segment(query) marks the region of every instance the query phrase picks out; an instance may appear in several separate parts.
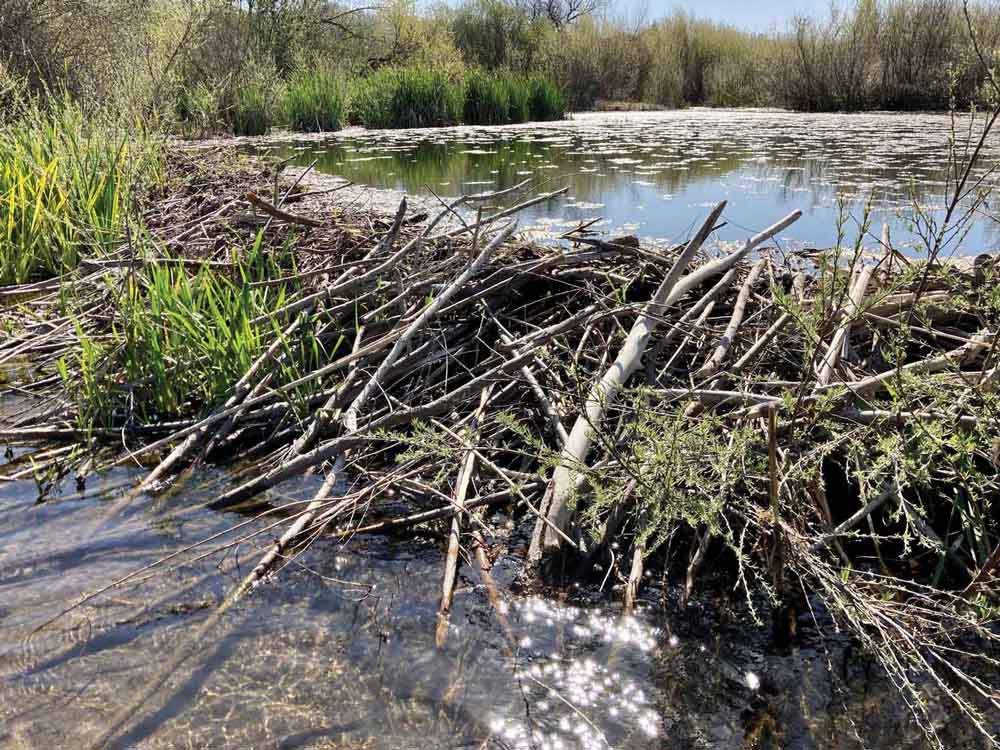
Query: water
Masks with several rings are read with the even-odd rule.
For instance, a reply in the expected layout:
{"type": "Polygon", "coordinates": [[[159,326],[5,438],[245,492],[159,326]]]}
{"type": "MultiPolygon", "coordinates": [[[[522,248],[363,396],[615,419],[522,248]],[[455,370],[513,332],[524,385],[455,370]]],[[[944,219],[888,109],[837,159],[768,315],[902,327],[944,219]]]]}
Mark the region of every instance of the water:
{"type": "MultiPolygon", "coordinates": [[[[463,127],[427,130],[354,132],[310,140],[267,144],[266,148],[302,167],[318,159],[316,169],[367,185],[425,195],[454,196],[509,187],[530,176],[542,192],[569,185],[569,194],[526,212],[522,217],[542,236],[558,235],[586,221],[599,220],[592,227],[613,234],[633,233],[643,237],[675,239],[686,235],[699,216],[722,198],[729,202],[720,239],[743,239],[749,231],[762,229],[797,207],[805,215],[783,235],[789,241],[825,249],[837,243],[839,218],[843,215],[849,240],[858,233],[866,203],[871,199],[872,245],[877,241],[883,221],[891,224],[894,240],[918,253],[924,245],[913,225],[915,206],[938,220],[943,216],[950,117],[936,114],[796,114],[777,111],[692,109],[683,111],[578,115],[571,121],[491,128],[463,127]]],[[[1000,245],[995,222],[980,214],[965,244],[965,252],[992,251],[1000,245]]],[[[996,161],[999,141],[989,140],[978,176],[983,176],[996,161]]],[[[958,128],[968,128],[968,120],[959,119],[958,128]]]]}
{"type": "MultiPolygon", "coordinates": [[[[651,577],[635,616],[620,613],[620,585],[609,599],[593,588],[574,589],[566,601],[515,593],[510,584],[521,564],[524,533],[499,513],[489,519],[505,549],[493,569],[511,631],[502,628],[476,573],[462,566],[446,645],[439,650],[434,641],[442,562],[438,540],[358,538],[345,545],[322,539],[228,613],[191,658],[117,739],[116,748],[306,748],[542,750],[781,747],[854,748],[860,731],[871,748],[896,748],[920,738],[886,681],[849,651],[845,637],[821,640],[806,617],[793,653],[770,649],[766,629],[708,600],[678,607],[676,595],[651,577]]],[[[201,624],[259,557],[270,532],[196,561],[189,554],[171,559],[150,576],[146,567],[247,519],[202,509],[228,477],[209,470],[171,496],[137,501],[123,513],[109,511],[139,472],[120,469],[89,478],[84,492],[65,482],[41,502],[34,482],[0,483],[0,748],[85,747],[178,650],[189,644],[201,624]],[[111,590],[36,630],[83,596],[138,571],[132,585],[111,590]]],[[[316,482],[304,478],[286,489],[293,496],[311,494],[316,482]]]]}

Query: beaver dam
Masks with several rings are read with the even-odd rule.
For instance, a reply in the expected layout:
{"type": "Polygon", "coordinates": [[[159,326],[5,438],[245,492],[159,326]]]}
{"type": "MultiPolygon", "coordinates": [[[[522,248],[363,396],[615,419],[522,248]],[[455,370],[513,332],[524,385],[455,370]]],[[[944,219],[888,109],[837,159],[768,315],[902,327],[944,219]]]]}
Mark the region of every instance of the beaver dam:
{"type": "MultiPolygon", "coordinates": [[[[850,636],[887,673],[928,743],[941,743],[942,716],[961,716],[973,747],[1000,742],[1000,579],[998,338],[1000,292],[991,258],[915,260],[863,230],[854,244],[820,252],[788,250],[781,238],[800,214],[759,218],[768,227],[738,243],[718,243],[712,234],[727,221],[725,202],[690,217],[691,238],[676,246],[644,246],[634,236],[598,237],[581,224],[555,242],[536,244],[517,238],[517,212],[545,205],[559,190],[538,195],[527,182],[506,190],[374,215],[300,172],[294,180],[273,164],[228,158],[219,150],[169,152],[165,189],[144,199],[141,219],[113,253],[81,258],[74,272],[3,288],[3,420],[0,439],[10,445],[3,480],[35,479],[44,504],[47,490],[74,476],[80,488],[123,467],[142,467],[141,479],[103,505],[76,533],[88,535],[145,505],[176,502],[183,488],[220,466],[226,478],[186,511],[223,510],[230,522],[154,562],[88,584],[89,592],[33,628],[34,639],[77,610],[195,561],[239,554],[239,564],[180,646],[159,655],[153,677],[124,694],[88,743],[108,747],[169,698],[172,675],[198,657],[226,613],[297,571],[312,544],[386,537],[389,549],[415,537],[431,538],[441,553],[434,573],[435,641],[443,649],[452,635],[456,581],[470,580],[487,591],[492,619],[512,654],[525,646],[510,613],[510,592],[492,572],[517,559],[516,590],[562,597],[580,583],[632,612],[654,578],[679,590],[680,606],[716,591],[738,602],[782,644],[795,644],[803,617],[850,636]],[[316,477],[307,495],[285,489],[306,474],[316,477]]],[[[474,747],[530,747],[538,739],[479,726],[474,747]]],[[[579,722],[610,746],[570,694],[557,693],[579,722]]]]}

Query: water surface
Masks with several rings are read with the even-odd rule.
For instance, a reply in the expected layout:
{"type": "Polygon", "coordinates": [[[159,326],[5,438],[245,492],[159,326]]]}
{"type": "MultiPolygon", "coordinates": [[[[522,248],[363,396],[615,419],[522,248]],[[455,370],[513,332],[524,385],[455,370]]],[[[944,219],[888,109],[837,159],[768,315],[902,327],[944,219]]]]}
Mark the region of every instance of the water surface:
{"type": "MultiPolygon", "coordinates": [[[[569,185],[569,194],[524,213],[525,220],[543,234],[556,235],[597,218],[593,227],[613,234],[634,233],[648,238],[682,238],[707,207],[723,199],[729,200],[721,239],[740,239],[798,208],[805,216],[785,234],[789,241],[826,248],[838,242],[838,222],[850,241],[858,232],[870,203],[873,245],[884,221],[891,225],[894,239],[918,251],[924,245],[914,225],[915,208],[940,221],[947,191],[948,146],[953,120],[944,114],[806,114],[767,110],[695,110],[576,115],[571,121],[500,127],[473,127],[363,132],[347,131],[317,140],[270,143],[266,148],[302,167],[317,159],[317,170],[368,185],[426,195],[450,197],[508,187],[530,177],[541,192],[569,185]]],[[[995,222],[981,214],[965,244],[966,253],[993,250],[1000,244],[995,222]]],[[[976,176],[983,176],[996,161],[999,140],[990,139],[976,176]]],[[[968,119],[958,118],[959,143],[968,135],[968,119]]]]}

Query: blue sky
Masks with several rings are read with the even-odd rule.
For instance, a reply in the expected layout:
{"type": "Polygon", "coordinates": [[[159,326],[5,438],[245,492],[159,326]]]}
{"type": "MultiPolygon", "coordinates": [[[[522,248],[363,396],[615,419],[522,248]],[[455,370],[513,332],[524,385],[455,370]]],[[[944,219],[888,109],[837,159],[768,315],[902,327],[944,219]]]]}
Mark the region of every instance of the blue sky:
{"type": "Polygon", "coordinates": [[[776,26],[783,29],[789,19],[796,15],[825,16],[830,6],[830,0],[638,0],[608,0],[608,11],[611,16],[627,15],[631,17],[645,9],[647,18],[651,20],[667,14],[678,6],[700,17],[725,22],[737,27],[755,31],[767,31],[776,26]]]}

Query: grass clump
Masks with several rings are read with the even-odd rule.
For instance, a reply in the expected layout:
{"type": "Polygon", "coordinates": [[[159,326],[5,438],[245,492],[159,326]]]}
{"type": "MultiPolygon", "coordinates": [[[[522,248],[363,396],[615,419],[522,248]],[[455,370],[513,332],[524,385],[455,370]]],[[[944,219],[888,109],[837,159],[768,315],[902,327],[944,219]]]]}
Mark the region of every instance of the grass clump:
{"type": "Polygon", "coordinates": [[[266,134],[271,124],[271,110],[269,93],[262,87],[252,82],[238,89],[235,93],[234,101],[228,112],[228,119],[232,133],[236,136],[261,136],[266,134]]]}
{"type": "MultiPolygon", "coordinates": [[[[233,272],[222,273],[206,265],[193,272],[168,260],[148,264],[117,293],[116,314],[111,337],[101,344],[81,334],[82,354],[75,364],[80,376],[73,381],[80,406],[79,420],[83,427],[108,426],[127,416],[150,422],[197,415],[207,406],[217,405],[281,330],[269,313],[285,304],[289,288],[282,286],[256,286],[252,283],[283,273],[276,263],[262,254],[260,238],[233,272]],[[130,383],[132,387],[120,389],[108,383],[130,383]],[[113,378],[101,377],[97,372],[113,373],[113,378]]],[[[272,382],[276,385],[291,381],[301,374],[303,362],[314,368],[321,358],[310,326],[303,326],[284,346],[273,368],[272,382]]],[[[61,369],[67,374],[71,369],[64,364],[61,369]]]]}
{"type": "Polygon", "coordinates": [[[294,130],[308,132],[332,131],[340,129],[345,121],[348,107],[346,89],[342,80],[336,73],[326,70],[302,70],[289,81],[284,100],[284,113],[289,127],[294,130]]]}
{"type": "Polygon", "coordinates": [[[155,173],[160,160],[152,140],[141,134],[126,135],[115,123],[93,114],[89,116],[69,100],[55,100],[46,108],[35,102],[26,103],[20,115],[0,130],[0,284],[15,284],[64,273],[74,268],[83,254],[100,254],[121,239],[124,214],[137,184],[147,171],[155,173]]]}
{"type": "Polygon", "coordinates": [[[352,121],[369,128],[411,128],[455,125],[461,122],[465,100],[463,83],[453,79],[445,73],[427,68],[385,68],[356,82],[352,92],[352,121]]]}
{"type": "Polygon", "coordinates": [[[478,69],[471,72],[465,78],[464,123],[475,125],[496,125],[510,122],[510,102],[509,91],[504,79],[499,76],[478,69]]]}
{"type": "Polygon", "coordinates": [[[531,117],[530,103],[531,93],[527,80],[519,76],[507,75],[500,78],[501,85],[505,88],[508,102],[508,121],[512,123],[521,123],[529,121],[531,117]]]}
{"type": "Polygon", "coordinates": [[[549,78],[538,75],[533,75],[527,80],[529,113],[532,121],[547,121],[563,119],[566,111],[566,104],[564,96],[557,85],[549,78]]]}

